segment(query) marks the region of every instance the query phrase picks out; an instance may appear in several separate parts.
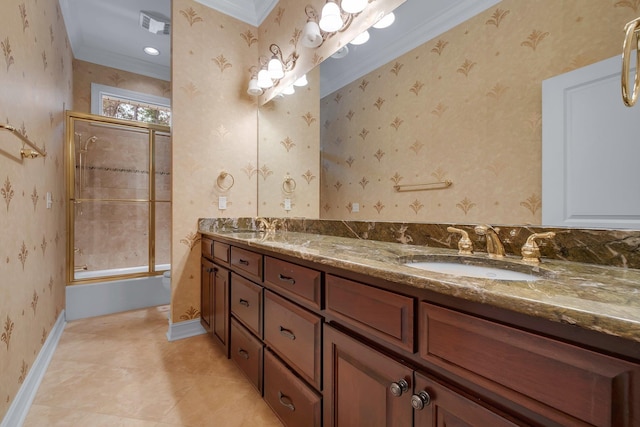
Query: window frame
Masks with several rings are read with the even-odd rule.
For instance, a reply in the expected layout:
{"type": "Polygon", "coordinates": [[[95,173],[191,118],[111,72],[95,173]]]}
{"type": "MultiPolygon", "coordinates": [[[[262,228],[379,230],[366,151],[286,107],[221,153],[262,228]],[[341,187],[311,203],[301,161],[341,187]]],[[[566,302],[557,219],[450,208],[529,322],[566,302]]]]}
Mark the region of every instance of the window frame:
{"type": "Polygon", "coordinates": [[[143,93],[121,88],[104,85],[96,83],[91,83],[91,114],[105,116],[103,109],[103,105],[102,98],[105,96],[110,96],[134,102],[144,103],[161,107],[167,108],[171,110],[171,102],[169,98],[143,93]]]}

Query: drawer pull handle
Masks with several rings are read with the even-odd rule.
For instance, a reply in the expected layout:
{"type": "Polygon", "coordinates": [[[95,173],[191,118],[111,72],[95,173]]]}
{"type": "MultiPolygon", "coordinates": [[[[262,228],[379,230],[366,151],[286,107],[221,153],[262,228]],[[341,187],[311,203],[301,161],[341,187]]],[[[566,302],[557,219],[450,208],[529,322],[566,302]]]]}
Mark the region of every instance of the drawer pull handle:
{"type": "Polygon", "coordinates": [[[207,273],[211,273],[217,270],[214,268],[207,268],[206,271],[207,273]]]}
{"type": "Polygon", "coordinates": [[[278,395],[278,396],[280,404],[284,406],[293,412],[295,411],[295,407],[293,404],[291,399],[280,391],[279,390],[278,395]]]}
{"type": "Polygon", "coordinates": [[[249,307],[249,305],[250,305],[248,301],[244,299],[240,299],[239,302],[239,304],[245,306],[245,307],[249,307]]]}
{"type": "Polygon", "coordinates": [[[249,265],[249,261],[243,259],[239,259],[239,264],[241,264],[247,266],[249,265]]]}
{"type": "Polygon", "coordinates": [[[408,391],[409,390],[409,386],[408,382],[404,379],[399,380],[399,381],[391,383],[389,389],[392,395],[396,397],[400,397],[404,393],[408,391]]]}
{"type": "Polygon", "coordinates": [[[290,340],[295,340],[296,338],[295,334],[292,331],[280,326],[280,334],[287,338],[292,339],[290,340]]]}
{"type": "Polygon", "coordinates": [[[294,278],[282,275],[283,274],[279,274],[279,280],[281,281],[291,283],[289,284],[294,285],[296,282],[294,278]]]}
{"type": "Polygon", "coordinates": [[[425,391],[421,391],[418,393],[413,395],[411,399],[411,403],[413,408],[417,410],[421,410],[423,409],[431,403],[431,398],[429,394],[425,391]]]}
{"type": "Polygon", "coordinates": [[[249,358],[249,353],[245,350],[241,348],[239,348],[238,351],[239,355],[245,359],[248,360],[249,358]]]}

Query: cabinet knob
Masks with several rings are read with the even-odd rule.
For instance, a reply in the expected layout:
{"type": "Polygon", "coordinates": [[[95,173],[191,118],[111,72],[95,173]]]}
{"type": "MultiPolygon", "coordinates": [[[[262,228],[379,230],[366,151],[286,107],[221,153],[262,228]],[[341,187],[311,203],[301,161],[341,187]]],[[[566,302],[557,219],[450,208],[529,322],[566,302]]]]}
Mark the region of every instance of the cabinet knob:
{"type": "Polygon", "coordinates": [[[401,395],[409,390],[409,386],[408,382],[404,379],[400,379],[399,381],[391,383],[389,389],[392,395],[396,397],[400,397],[401,395]]]}
{"type": "Polygon", "coordinates": [[[429,405],[431,401],[431,398],[429,394],[425,391],[421,391],[418,393],[413,395],[411,399],[411,403],[413,408],[417,410],[421,410],[425,408],[424,407],[429,405]]]}

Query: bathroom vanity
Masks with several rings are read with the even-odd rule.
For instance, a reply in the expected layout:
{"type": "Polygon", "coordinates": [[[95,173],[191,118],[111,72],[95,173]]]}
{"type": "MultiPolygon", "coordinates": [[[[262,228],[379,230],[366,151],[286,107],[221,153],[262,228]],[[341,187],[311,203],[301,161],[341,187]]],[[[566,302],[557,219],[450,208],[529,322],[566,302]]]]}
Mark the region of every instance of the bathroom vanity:
{"type": "Polygon", "coordinates": [[[528,265],[513,257],[496,263],[482,254],[462,256],[451,250],[294,232],[202,232],[202,324],[234,361],[286,426],[519,426],[640,426],[640,272],[636,270],[547,260],[540,265],[528,265]],[[510,280],[453,275],[424,270],[411,264],[436,259],[460,264],[497,267],[531,276],[524,279],[510,280]]]}

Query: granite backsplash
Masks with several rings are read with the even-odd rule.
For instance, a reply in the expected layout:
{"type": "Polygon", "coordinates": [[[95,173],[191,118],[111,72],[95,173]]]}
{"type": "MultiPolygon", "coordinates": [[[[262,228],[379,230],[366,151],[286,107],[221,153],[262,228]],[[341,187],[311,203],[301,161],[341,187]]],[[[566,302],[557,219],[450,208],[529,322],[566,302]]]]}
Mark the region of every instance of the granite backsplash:
{"type": "MultiPolygon", "coordinates": [[[[501,225],[495,227],[508,255],[520,256],[522,246],[531,234],[552,231],[556,233],[555,239],[538,241],[542,257],[567,261],[640,269],[640,230],[621,230],[558,228],[535,226],[523,226],[501,225]]],[[[277,230],[317,234],[443,248],[457,249],[458,236],[447,231],[447,227],[452,226],[467,231],[476,252],[486,252],[486,241],[484,236],[478,236],[474,231],[475,224],[411,223],[323,220],[280,218],[264,218],[270,223],[276,222],[277,230]]],[[[260,228],[255,218],[204,218],[199,220],[199,230],[213,232],[239,230],[256,230],[260,228]]]]}

